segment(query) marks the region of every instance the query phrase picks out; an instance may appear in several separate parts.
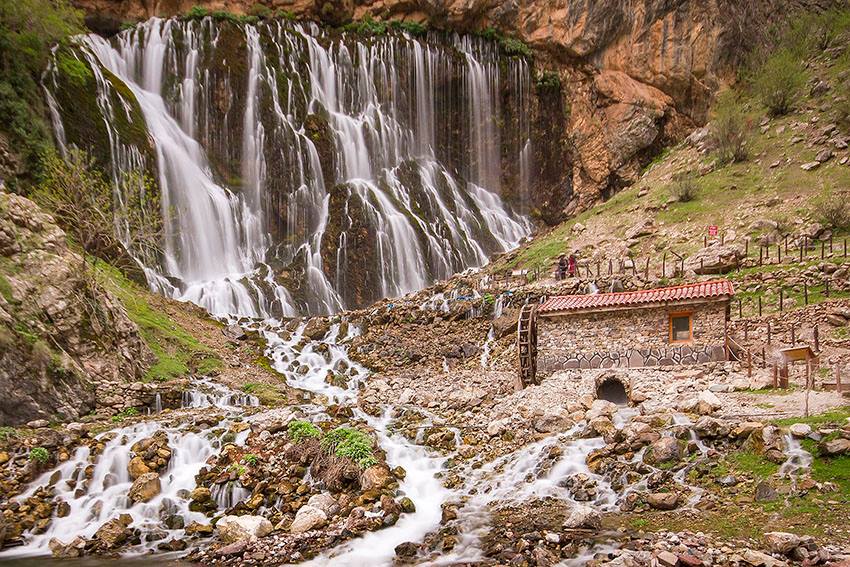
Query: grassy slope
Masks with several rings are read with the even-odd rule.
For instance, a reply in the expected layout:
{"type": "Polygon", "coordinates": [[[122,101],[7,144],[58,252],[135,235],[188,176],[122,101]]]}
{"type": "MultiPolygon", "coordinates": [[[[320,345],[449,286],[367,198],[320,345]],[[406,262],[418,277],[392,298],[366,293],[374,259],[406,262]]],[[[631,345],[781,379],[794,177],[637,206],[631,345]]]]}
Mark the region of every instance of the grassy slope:
{"type": "Polygon", "coordinates": [[[101,282],[124,306],[131,320],[137,324],[144,340],[158,359],[146,373],[147,380],[160,381],[186,376],[191,373],[205,375],[216,373],[223,365],[220,357],[162,311],[152,305],[152,300],[157,299],[145,289],[125,277],[121,272],[105,263],[97,262],[97,273],[101,282]]]}
{"type": "MultiPolygon", "coordinates": [[[[493,264],[494,271],[521,268],[551,272],[558,254],[580,249],[583,257],[590,257],[599,244],[622,242],[628,229],[644,217],[653,219],[657,228],[656,233],[642,239],[629,248],[633,258],[660,257],[659,250],[671,249],[680,254],[689,254],[700,248],[709,225],[718,225],[722,231],[735,230],[739,242],[746,235],[757,237],[762,232],[749,228],[753,221],[761,219],[776,220],[781,226],[794,227],[813,219],[810,204],[821,192],[824,186],[839,189],[850,187],[850,166],[838,163],[841,158],[850,155],[847,150],[835,150],[835,157],[814,171],[803,171],[799,165],[812,161],[822,146],[808,147],[807,140],[810,134],[833,121],[835,97],[843,94],[838,87],[819,97],[802,96],[792,114],[770,120],[766,128],[759,127],[767,112],[753,96],[743,95],[754,125],[749,144],[749,157],[747,161],[711,169],[714,155],[699,155],[695,149],[683,143],[666,151],[647,167],[638,183],[591,209],[537,237],[518,251],[493,264]],[[707,174],[697,176],[698,194],[696,199],[687,203],[670,202],[670,184],[675,173],[710,170],[707,174]],[[573,228],[578,222],[588,228],[576,235],[573,228]]],[[[850,69],[850,55],[832,60],[822,54],[807,72],[807,76],[825,80],[836,88],[840,83],[838,76],[850,69]]]]}

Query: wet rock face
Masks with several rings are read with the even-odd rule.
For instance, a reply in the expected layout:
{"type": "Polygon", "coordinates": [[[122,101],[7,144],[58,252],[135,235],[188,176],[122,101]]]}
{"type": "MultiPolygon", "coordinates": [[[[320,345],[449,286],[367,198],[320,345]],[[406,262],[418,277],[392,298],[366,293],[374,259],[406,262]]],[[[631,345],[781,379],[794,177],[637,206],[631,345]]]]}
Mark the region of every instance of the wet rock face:
{"type": "Polygon", "coordinates": [[[0,277],[8,286],[0,296],[0,375],[0,423],[11,425],[23,424],[34,419],[75,420],[95,409],[97,405],[96,386],[103,381],[112,380],[123,382],[141,378],[150,353],[140,338],[138,329],[113,297],[93,281],[81,258],[67,247],[65,235],[54,223],[52,219],[27,198],[0,192],[0,277]]]}
{"type": "MultiPolygon", "coordinates": [[[[771,20],[788,11],[781,0],[762,0],[744,3],[644,0],[637,3],[568,1],[557,4],[544,0],[517,3],[474,0],[295,0],[286,3],[285,9],[297,15],[336,26],[352,19],[368,17],[426,21],[435,27],[464,31],[480,30],[491,26],[528,44],[541,54],[539,66],[558,71],[563,86],[540,98],[541,111],[555,103],[558,112],[538,115],[546,120],[533,126],[537,146],[550,146],[534,164],[542,182],[535,189],[534,205],[547,222],[554,222],[570,197],[569,187],[576,186],[572,208],[585,207],[599,198],[608,196],[635,179],[644,163],[665,144],[684,137],[694,124],[705,122],[709,100],[749,47],[758,42],[771,20]],[[562,158],[566,146],[570,145],[573,158],[567,168],[562,158]],[[556,114],[565,118],[561,121],[550,118],[556,114]]],[[[74,2],[90,14],[90,20],[105,22],[173,15],[187,12],[196,2],[188,0],[154,3],[137,0],[78,0],[74,2]]],[[[198,3],[213,10],[221,9],[248,14],[257,2],[230,0],[223,3],[206,1],[198,3]]],[[[274,1],[259,2],[274,10],[281,6],[274,1]]],[[[505,179],[515,178],[510,166],[506,166],[505,179]]],[[[813,5],[815,0],[803,0],[796,5],[813,5]]],[[[239,152],[238,143],[228,151],[239,152]]]]}

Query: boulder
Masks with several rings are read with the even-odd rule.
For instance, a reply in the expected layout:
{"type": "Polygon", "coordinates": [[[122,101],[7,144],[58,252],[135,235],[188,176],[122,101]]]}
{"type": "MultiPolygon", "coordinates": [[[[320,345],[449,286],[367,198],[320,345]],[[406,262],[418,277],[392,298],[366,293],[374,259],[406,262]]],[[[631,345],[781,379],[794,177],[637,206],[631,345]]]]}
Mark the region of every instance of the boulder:
{"type": "Polygon", "coordinates": [[[820,452],[828,456],[833,456],[846,454],[850,454],[850,439],[838,438],[828,441],[822,442],[819,446],[820,452]]]}
{"type": "Polygon", "coordinates": [[[122,514],[117,518],[111,519],[102,525],[96,532],[93,539],[95,540],[100,548],[110,550],[118,548],[128,540],[133,532],[128,528],[132,523],[132,517],[128,514],[122,514]]]}
{"type": "Polygon", "coordinates": [[[213,533],[213,526],[207,524],[203,524],[196,521],[192,521],[185,529],[186,535],[190,536],[194,535],[205,536],[211,536],[213,533]]]}
{"type": "Polygon", "coordinates": [[[324,492],[326,493],[317,494],[313,496],[308,500],[307,505],[318,509],[325,513],[327,517],[331,517],[335,515],[339,512],[340,507],[336,500],[330,493],[324,492]]]}
{"type": "Polygon", "coordinates": [[[789,430],[792,436],[796,438],[804,438],[808,436],[812,432],[812,428],[810,425],[803,423],[796,423],[790,426],[789,430]]]}
{"type": "Polygon", "coordinates": [[[764,426],[764,424],[760,422],[740,422],[732,431],[732,435],[737,438],[741,439],[749,437],[754,431],[761,430],[764,426]]]}
{"type": "Polygon", "coordinates": [[[663,463],[678,461],[681,457],[681,448],[677,439],[673,437],[662,437],[649,446],[645,452],[643,459],[645,463],[652,465],[657,465],[663,463]]]}
{"type": "Polygon", "coordinates": [[[593,402],[589,410],[585,414],[585,420],[589,422],[596,418],[601,416],[610,418],[612,416],[618,411],[618,406],[612,402],[600,399],[593,400],[593,402]]]}
{"type": "Polygon", "coordinates": [[[778,560],[771,556],[762,552],[746,549],[741,555],[742,559],[749,565],[756,567],[776,567],[787,564],[783,561],[778,560]]]}
{"type": "Polygon", "coordinates": [[[764,534],[765,542],[768,550],[773,553],[777,553],[785,555],[790,553],[795,548],[799,546],[801,542],[801,538],[794,534],[785,532],[768,532],[764,534]]]}
{"type": "Polygon", "coordinates": [[[732,245],[714,245],[701,249],[686,259],[684,267],[685,271],[692,271],[698,274],[716,274],[727,273],[737,268],[743,253],[740,247],[732,245]]]}
{"type": "Polygon", "coordinates": [[[601,526],[601,515],[593,507],[578,504],[571,510],[570,515],[565,519],[563,527],[566,529],[599,529],[601,526]]]}
{"type": "Polygon", "coordinates": [[[722,403],[718,397],[714,393],[709,390],[704,390],[699,394],[697,407],[696,408],[696,412],[700,415],[709,415],[720,409],[722,407],[722,403]]]}
{"type": "Polygon", "coordinates": [[[379,490],[385,487],[391,483],[393,479],[391,471],[384,465],[375,465],[363,471],[360,477],[360,482],[362,490],[366,491],[373,490],[379,490]]]}
{"type": "Polygon", "coordinates": [[[156,496],[161,493],[161,484],[159,476],[155,473],[151,472],[143,474],[136,479],[130,489],[128,495],[131,500],[136,503],[143,502],[147,502],[156,496]]]}
{"type": "Polygon", "coordinates": [[[152,472],[150,468],[146,465],[144,461],[140,456],[137,456],[132,458],[128,464],[128,472],[132,480],[136,480],[141,476],[148,473],[152,472]]]}
{"type": "Polygon", "coordinates": [[[779,496],[776,490],[766,481],[762,481],[756,486],[754,498],[757,502],[763,502],[776,500],[779,496]]]}
{"type": "Polygon", "coordinates": [[[239,325],[235,324],[232,324],[225,327],[222,331],[225,337],[226,337],[232,341],[239,341],[248,338],[243,328],[239,325]]]}
{"type": "Polygon", "coordinates": [[[327,516],[324,511],[308,504],[301,507],[297,512],[295,517],[290,526],[290,532],[294,534],[299,534],[324,526],[327,521],[327,516]]]}
{"type": "Polygon", "coordinates": [[[701,416],[696,422],[693,427],[695,432],[702,437],[710,438],[725,437],[729,432],[728,425],[724,422],[708,416],[701,416]]]}
{"type": "Polygon", "coordinates": [[[66,544],[58,539],[57,538],[53,538],[49,541],[48,546],[53,556],[57,558],[76,558],[81,557],[84,553],[86,544],[86,540],[79,536],[73,539],[70,543],[66,544]]]}
{"type": "Polygon", "coordinates": [[[45,419],[36,419],[26,423],[26,428],[37,429],[45,428],[49,427],[49,421],[45,419]]]}
{"type": "Polygon", "coordinates": [[[272,532],[273,527],[270,521],[261,516],[238,516],[228,515],[221,518],[216,524],[216,529],[219,539],[226,544],[248,540],[254,540],[265,536],[272,532]]]}
{"type": "Polygon", "coordinates": [[[191,500],[203,503],[211,500],[211,492],[209,488],[200,486],[192,490],[190,494],[190,498],[191,500]]]}
{"type": "Polygon", "coordinates": [[[651,493],[646,495],[645,498],[646,503],[652,508],[660,510],[673,510],[678,506],[679,498],[676,493],[662,493],[651,493]]]}

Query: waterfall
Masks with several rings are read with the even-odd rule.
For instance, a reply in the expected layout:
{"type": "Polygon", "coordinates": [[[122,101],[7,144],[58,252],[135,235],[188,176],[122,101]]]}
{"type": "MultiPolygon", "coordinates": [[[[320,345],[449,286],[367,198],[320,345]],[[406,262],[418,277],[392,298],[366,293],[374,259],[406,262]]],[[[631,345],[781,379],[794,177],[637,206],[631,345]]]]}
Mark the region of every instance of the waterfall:
{"type": "MultiPolygon", "coordinates": [[[[93,35],[81,37],[53,58],[73,56],[89,65],[95,77],[96,110],[106,126],[109,166],[116,181],[127,171],[153,172],[160,192],[163,252],[157,260],[136,255],[153,290],[199,305],[216,315],[238,315],[258,318],[331,313],[414,291],[464,269],[483,265],[491,255],[511,249],[531,230],[527,220],[513,210],[523,210],[522,197],[511,206],[501,197],[505,170],[519,167],[520,175],[509,195],[526,195],[530,176],[530,68],[525,59],[501,55],[497,44],[477,37],[430,32],[424,39],[396,33],[370,38],[328,32],[314,24],[267,21],[256,25],[154,18],[109,40],[93,35]],[[519,126],[504,134],[502,122],[506,114],[519,118],[519,126]]],[[[45,75],[44,87],[56,134],[62,144],[86,144],[72,135],[75,116],[69,100],[93,95],[73,92],[54,60],[45,75]]]]}

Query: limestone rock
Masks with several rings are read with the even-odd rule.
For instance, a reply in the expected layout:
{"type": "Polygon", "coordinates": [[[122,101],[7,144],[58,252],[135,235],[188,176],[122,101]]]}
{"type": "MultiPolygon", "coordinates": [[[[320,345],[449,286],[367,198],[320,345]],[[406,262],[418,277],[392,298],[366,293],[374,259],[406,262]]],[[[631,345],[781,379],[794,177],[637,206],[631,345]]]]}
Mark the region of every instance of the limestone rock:
{"type": "Polygon", "coordinates": [[[677,439],[670,437],[661,437],[660,439],[649,446],[644,454],[644,462],[649,464],[656,465],[663,463],[678,461],[681,457],[681,448],[677,439]]]}
{"type": "Polygon", "coordinates": [[[261,516],[236,516],[228,515],[221,518],[216,524],[216,529],[219,539],[223,542],[227,544],[245,540],[252,540],[264,537],[273,531],[273,527],[270,521],[261,516]]]}
{"type": "Polygon", "coordinates": [[[566,519],[563,527],[567,529],[575,529],[579,528],[588,529],[599,529],[601,526],[601,515],[593,508],[589,506],[579,504],[572,508],[570,514],[566,519]]]}
{"type": "Polygon", "coordinates": [[[766,532],[764,537],[768,550],[773,553],[777,553],[785,555],[789,553],[801,543],[801,538],[794,534],[785,532],[766,532]]]}
{"type": "Polygon", "coordinates": [[[132,517],[128,514],[121,514],[119,517],[108,521],[101,526],[94,535],[94,538],[102,549],[116,549],[126,542],[131,533],[128,528],[132,523],[132,517]]]}
{"type": "Polygon", "coordinates": [[[128,472],[132,480],[136,480],[143,475],[151,472],[151,469],[147,466],[142,458],[138,456],[132,458],[128,464],[128,472]]]}
{"type": "Polygon", "coordinates": [[[713,245],[699,250],[685,260],[685,270],[694,272],[698,274],[721,274],[729,272],[738,267],[740,259],[743,255],[743,251],[740,247],[731,245],[713,245]]]}
{"type": "Polygon", "coordinates": [[[846,454],[850,454],[850,439],[839,438],[821,443],[819,447],[822,453],[829,456],[833,456],[846,454]]]}
{"type": "Polygon", "coordinates": [[[136,479],[130,489],[128,496],[134,502],[147,502],[156,496],[161,492],[161,484],[159,476],[155,473],[150,472],[143,474],[136,479]]]}
{"type": "Polygon", "coordinates": [[[331,494],[326,492],[326,493],[317,494],[313,496],[308,500],[307,505],[318,509],[325,513],[327,517],[331,517],[337,514],[340,508],[340,507],[335,498],[331,494]]]}
{"type": "Polygon", "coordinates": [[[789,430],[792,436],[796,438],[804,438],[808,436],[812,432],[812,428],[810,425],[803,423],[796,423],[790,426],[789,430]]]}
{"type": "Polygon", "coordinates": [[[300,534],[322,526],[326,523],[327,519],[325,512],[318,508],[308,504],[299,508],[293,521],[290,527],[290,532],[294,534],[300,534]]]}
{"type": "Polygon", "coordinates": [[[645,496],[645,500],[650,507],[660,510],[673,510],[678,506],[679,498],[676,493],[650,493],[645,496]]]}
{"type": "Polygon", "coordinates": [[[384,465],[375,465],[363,471],[360,477],[360,482],[362,490],[366,491],[373,490],[377,490],[383,488],[391,483],[393,479],[391,471],[384,465]]]}

